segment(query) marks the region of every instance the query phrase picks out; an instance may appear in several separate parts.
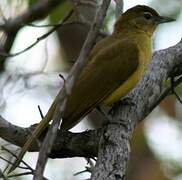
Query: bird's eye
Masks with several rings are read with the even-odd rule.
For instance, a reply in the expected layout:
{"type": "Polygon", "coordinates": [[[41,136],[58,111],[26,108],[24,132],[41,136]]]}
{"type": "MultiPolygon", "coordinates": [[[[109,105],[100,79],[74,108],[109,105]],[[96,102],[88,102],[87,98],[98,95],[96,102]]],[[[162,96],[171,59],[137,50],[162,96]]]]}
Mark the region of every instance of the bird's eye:
{"type": "Polygon", "coordinates": [[[147,12],[146,13],[145,11],[144,16],[147,20],[151,19],[153,15],[151,13],[147,12]]]}

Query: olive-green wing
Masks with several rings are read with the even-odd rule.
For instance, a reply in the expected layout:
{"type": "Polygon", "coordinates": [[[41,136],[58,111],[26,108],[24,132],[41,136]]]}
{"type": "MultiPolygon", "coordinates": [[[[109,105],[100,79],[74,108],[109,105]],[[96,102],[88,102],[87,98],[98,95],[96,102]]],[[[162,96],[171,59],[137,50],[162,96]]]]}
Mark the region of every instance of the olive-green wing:
{"type": "Polygon", "coordinates": [[[69,129],[79,122],[81,118],[87,114],[96,107],[107,97],[113,92],[134,73],[138,66],[139,62],[138,63],[139,55],[139,51],[136,45],[132,43],[125,41],[118,40],[118,41],[108,46],[105,45],[102,50],[99,51],[95,57],[92,55],[92,59],[89,60],[88,63],[81,73],[80,77],[73,88],[71,95],[69,97],[65,112],[63,117],[62,128],[65,129],[69,129]]]}

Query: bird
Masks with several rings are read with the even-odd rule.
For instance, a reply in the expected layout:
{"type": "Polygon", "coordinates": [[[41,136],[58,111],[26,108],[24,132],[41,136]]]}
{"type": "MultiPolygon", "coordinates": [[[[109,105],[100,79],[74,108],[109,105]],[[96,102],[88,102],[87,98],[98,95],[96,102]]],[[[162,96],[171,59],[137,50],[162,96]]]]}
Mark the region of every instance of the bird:
{"type": "MultiPolygon", "coordinates": [[[[161,16],[151,7],[143,5],[138,5],[129,9],[121,15],[114,25],[114,29],[111,35],[103,39],[96,44],[91,51],[87,59],[87,62],[80,75],[74,85],[71,93],[68,97],[66,107],[62,117],[61,130],[69,130],[79,122],[84,117],[95,108],[100,107],[109,106],[118,101],[133,89],[137,84],[143,75],[151,61],[152,53],[152,36],[156,28],[159,24],[174,21],[172,18],[161,16]]],[[[57,96],[45,116],[34,130],[31,137],[25,143],[18,157],[15,161],[10,170],[13,171],[18,165],[26,152],[30,147],[34,141],[38,138],[48,125],[52,119],[58,100],[58,96],[57,96]]],[[[62,91],[58,92],[62,94],[62,91]]]]}

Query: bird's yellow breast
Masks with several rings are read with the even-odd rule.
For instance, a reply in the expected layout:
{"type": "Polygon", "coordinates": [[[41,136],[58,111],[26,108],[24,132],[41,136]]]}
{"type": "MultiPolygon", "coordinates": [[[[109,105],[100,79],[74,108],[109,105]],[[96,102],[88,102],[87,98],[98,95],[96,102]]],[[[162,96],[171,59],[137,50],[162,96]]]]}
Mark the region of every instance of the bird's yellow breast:
{"type": "Polygon", "coordinates": [[[135,38],[134,37],[134,42],[135,42],[139,49],[139,63],[138,67],[134,73],[122,84],[101,103],[101,107],[102,106],[110,105],[117,101],[122,97],[124,96],[136,86],[138,82],[141,78],[144,73],[144,72],[148,66],[149,63],[151,58],[151,38],[146,35],[142,35],[135,38]]]}

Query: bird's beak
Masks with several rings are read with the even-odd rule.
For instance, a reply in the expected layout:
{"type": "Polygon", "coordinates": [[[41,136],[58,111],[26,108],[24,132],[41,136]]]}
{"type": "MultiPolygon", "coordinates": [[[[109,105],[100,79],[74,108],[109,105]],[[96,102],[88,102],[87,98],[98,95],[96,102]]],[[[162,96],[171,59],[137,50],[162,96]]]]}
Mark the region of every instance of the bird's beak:
{"type": "Polygon", "coordinates": [[[175,21],[175,19],[167,17],[162,16],[158,16],[157,18],[156,16],[156,20],[158,24],[170,22],[175,21]]]}

